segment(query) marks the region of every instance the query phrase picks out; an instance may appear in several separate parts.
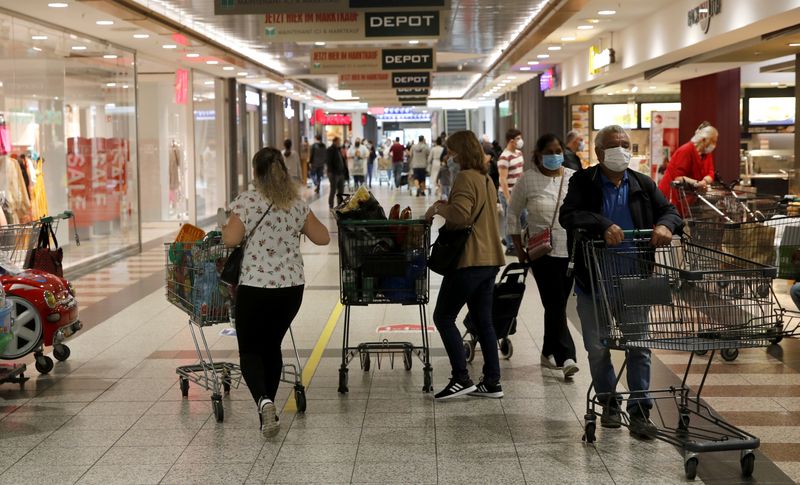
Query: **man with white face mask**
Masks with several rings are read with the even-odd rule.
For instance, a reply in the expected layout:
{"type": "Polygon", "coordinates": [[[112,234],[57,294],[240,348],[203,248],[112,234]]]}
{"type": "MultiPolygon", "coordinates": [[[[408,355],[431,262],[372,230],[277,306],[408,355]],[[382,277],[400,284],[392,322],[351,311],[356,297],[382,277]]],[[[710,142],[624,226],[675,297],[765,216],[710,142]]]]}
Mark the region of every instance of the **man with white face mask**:
{"type": "Polygon", "coordinates": [[[714,180],[715,166],[713,155],[718,139],[718,130],[705,121],[697,130],[691,140],[677,149],[670,159],[663,177],[659,183],[659,190],[674,204],[679,205],[679,193],[670,185],[674,182],[681,182],[689,185],[699,191],[705,191],[714,180]]]}
{"type": "Polygon", "coordinates": [[[522,150],[524,145],[524,141],[520,130],[512,128],[507,131],[506,136],[507,146],[500,156],[497,163],[499,175],[499,199],[503,212],[500,230],[502,239],[506,245],[506,255],[516,255],[511,236],[507,234],[507,227],[508,207],[511,203],[512,193],[516,182],[523,176],[524,168],[524,156],[522,150]]]}
{"type": "MultiPolygon", "coordinates": [[[[674,206],[670,204],[649,177],[628,168],[630,160],[630,139],[622,127],[613,124],[600,130],[595,139],[595,152],[600,164],[574,174],[570,180],[567,194],[560,211],[559,223],[566,229],[570,240],[568,244],[574,264],[578,312],[595,390],[602,401],[606,402],[600,424],[607,428],[619,428],[622,422],[619,397],[614,389],[616,376],[608,348],[602,344],[594,308],[592,285],[581,246],[573,244],[576,231],[583,230],[589,239],[604,239],[609,247],[629,247],[630,242],[625,242],[624,230],[653,229],[650,246],[656,247],[669,244],[674,233],[680,231],[683,223],[674,206]]],[[[632,393],[627,403],[630,433],[645,440],[653,437],[656,430],[648,415],[653,403],[647,391],[650,385],[650,351],[646,349],[628,350],[627,377],[628,388],[632,393]]],[[[626,329],[640,334],[647,331],[647,309],[640,307],[624,308],[617,317],[618,321],[626,323],[626,329]]]]}

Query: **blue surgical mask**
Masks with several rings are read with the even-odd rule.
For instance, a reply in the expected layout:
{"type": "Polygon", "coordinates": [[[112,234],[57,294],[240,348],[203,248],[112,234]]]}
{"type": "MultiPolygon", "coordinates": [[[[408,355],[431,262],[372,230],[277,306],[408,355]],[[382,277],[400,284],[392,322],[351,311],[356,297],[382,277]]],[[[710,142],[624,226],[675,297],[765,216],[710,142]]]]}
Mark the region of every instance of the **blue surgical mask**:
{"type": "Polygon", "coordinates": [[[564,159],[562,154],[546,154],[542,156],[542,162],[545,169],[552,170],[558,170],[563,164],[564,159]]]}

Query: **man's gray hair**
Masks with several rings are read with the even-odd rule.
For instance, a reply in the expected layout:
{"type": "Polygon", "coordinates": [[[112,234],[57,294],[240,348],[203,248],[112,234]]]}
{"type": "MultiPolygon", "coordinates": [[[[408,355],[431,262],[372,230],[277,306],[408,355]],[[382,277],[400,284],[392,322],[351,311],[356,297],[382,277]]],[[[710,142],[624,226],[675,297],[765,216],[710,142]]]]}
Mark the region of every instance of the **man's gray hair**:
{"type": "Polygon", "coordinates": [[[565,144],[568,144],[580,136],[580,133],[576,130],[570,130],[566,135],[565,144]]]}
{"type": "Polygon", "coordinates": [[[628,134],[624,128],[618,125],[610,125],[600,129],[595,138],[594,143],[596,148],[605,149],[605,144],[608,137],[615,134],[620,134],[624,135],[628,138],[628,134]]]}

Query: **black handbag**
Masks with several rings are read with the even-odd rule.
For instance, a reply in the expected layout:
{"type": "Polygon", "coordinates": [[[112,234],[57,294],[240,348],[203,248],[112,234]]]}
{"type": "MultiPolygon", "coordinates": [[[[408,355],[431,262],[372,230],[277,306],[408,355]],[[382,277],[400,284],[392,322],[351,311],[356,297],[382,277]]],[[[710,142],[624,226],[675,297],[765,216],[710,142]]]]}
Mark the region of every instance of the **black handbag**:
{"type": "Polygon", "coordinates": [[[220,274],[220,281],[229,286],[235,288],[239,283],[244,254],[247,243],[266,216],[268,215],[272,207],[271,203],[267,210],[247,236],[229,255],[220,274]]]}
{"type": "Polygon", "coordinates": [[[24,265],[25,269],[34,269],[46,272],[57,276],[63,278],[63,251],[59,246],[51,223],[42,223],[37,245],[34,249],[29,251],[24,265]]]}
{"type": "MultiPolygon", "coordinates": [[[[431,271],[444,276],[456,270],[464,251],[467,242],[473,234],[473,227],[480,217],[486,204],[486,200],[470,226],[462,229],[448,229],[444,226],[439,229],[439,234],[431,249],[431,253],[428,259],[428,266],[431,271]]],[[[488,199],[488,177],[487,179],[487,201],[488,199]]]]}

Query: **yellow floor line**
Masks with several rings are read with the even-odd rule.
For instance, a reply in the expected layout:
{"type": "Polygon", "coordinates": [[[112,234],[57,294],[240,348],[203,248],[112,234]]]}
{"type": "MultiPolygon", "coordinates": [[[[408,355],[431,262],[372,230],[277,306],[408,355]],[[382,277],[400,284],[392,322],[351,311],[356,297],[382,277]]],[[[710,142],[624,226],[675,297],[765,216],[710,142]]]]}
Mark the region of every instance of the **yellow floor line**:
{"type": "MultiPolygon", "coordinates": [[[[302,383],[307,388],[315,373],[317,367],[321,359],[344,308],[340,302],[337,302],[315,346],[302,371],[302,383]]],[[[295,412],[297,411],[294,393],[291,393],[289,398],[282,412],[295,412]]]]}

